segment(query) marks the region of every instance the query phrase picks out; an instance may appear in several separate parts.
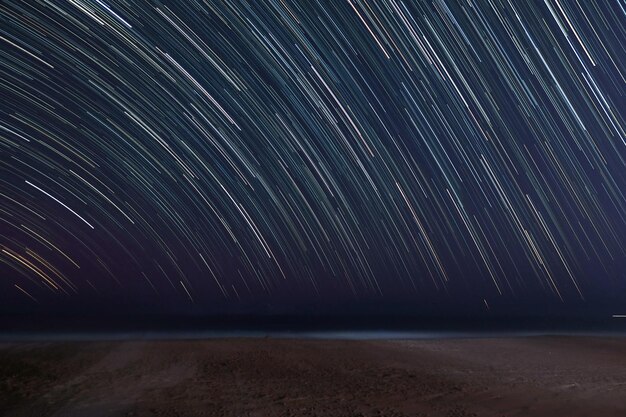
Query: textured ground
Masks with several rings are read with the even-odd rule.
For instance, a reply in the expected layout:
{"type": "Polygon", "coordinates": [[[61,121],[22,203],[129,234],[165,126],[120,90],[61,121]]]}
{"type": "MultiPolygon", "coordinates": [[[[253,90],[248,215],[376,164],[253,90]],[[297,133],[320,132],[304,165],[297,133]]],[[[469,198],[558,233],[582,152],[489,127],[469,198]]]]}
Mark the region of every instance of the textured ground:
{"type": "Polygon", "coordinates": [[[195,341],[163,341],[0,344],[0,416],[260,416],[499,416],[626,416],[626,339],[563,337],[536,337],[532,338],[396,341],[373,341],[234,339],[195,341]]]}

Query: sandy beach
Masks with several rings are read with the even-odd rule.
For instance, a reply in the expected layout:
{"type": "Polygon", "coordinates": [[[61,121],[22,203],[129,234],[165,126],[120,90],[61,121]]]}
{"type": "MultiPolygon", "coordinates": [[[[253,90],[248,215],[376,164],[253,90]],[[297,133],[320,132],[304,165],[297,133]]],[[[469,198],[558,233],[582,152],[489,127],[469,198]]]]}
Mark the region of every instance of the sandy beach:
{"type": "Polygon", "coordinates": [[[380,340],[228,339],[193,341],[157,341],[20,343],[0,345],[0,415],[8,416],[259,416],[439,416],[454,417],[477,416],[626,416],[626,339],[591,337],[542,337],[485,339],[380,340]]]}

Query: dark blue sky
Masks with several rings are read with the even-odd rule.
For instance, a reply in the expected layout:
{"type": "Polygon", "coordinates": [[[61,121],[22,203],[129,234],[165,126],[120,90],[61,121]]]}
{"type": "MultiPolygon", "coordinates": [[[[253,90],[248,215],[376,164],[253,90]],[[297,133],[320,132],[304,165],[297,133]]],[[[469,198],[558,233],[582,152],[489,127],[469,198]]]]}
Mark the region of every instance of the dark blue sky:
{"type": "Polygon", "coordinates": [[[400,0],[141,2],[86,0],[62,2],[8,0],[0,8],[0,312],[100,312],[133,311],[167,313],[271,312],[365,310],[375,313],[395,310],[414,311],[514,310],[524,312],[603,308],[626,302],[626,96],[626,7],[621,1],[404,1],[400,0]]]}

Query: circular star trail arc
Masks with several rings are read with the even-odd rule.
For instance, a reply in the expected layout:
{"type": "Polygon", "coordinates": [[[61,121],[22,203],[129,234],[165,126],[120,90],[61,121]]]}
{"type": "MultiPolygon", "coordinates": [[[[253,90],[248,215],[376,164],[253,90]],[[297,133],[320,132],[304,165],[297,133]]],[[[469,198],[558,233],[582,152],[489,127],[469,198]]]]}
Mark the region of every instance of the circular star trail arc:
{"type": "Polygon", "coordinates": [[[0,3],[0,259],[3,268],[2,285],[18,305],[70,297],[94,299],[105,293],[193,304],[301,294],[322,299],[338,292],[357,297],[409,293],[469,291],[481,298],[532,291],[563,299],[584,297],[587,287],[622,279],[615,266],[624,260],[626,166],[625,87],[626,4],[622,0],[601,1],[547,0],[540,2],[487,1],[319,0],[136,2],[107,0],[7,1],[0,3]]]}

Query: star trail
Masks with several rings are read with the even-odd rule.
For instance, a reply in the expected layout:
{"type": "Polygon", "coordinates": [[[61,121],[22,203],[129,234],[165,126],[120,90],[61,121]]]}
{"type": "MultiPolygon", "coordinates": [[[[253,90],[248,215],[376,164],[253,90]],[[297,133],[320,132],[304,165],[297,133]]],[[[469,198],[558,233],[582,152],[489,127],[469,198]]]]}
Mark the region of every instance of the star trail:
{"type": "Polygon", "coordinates": [[[393,300],[394,295],[465,294],[485,306],[495,297],[547,296],[556,303],[583,299],[595,288],[616,288],[623,283],[626,252],[626,3],[622,0],[548,0],[525,2],[506,0],[262,0],[125,1],[121,0],[8,0],[0,5],[0,289],[15,310],[39,303],[122,298],[139,303],[178,305],[238,304],[251,300],[323,300],[338,296],[393,300]]]}

